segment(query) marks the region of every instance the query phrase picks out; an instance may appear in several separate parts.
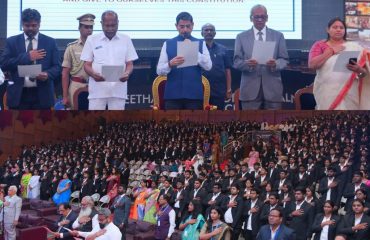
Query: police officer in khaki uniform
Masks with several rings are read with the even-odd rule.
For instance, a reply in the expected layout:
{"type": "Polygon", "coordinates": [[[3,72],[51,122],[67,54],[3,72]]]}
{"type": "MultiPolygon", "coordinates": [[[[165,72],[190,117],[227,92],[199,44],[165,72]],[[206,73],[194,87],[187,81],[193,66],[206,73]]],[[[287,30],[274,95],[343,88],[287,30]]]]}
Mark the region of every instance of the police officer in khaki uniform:
{"type": "Polygon", "coordinates": [[[77,110],[77,106],[73,106],[73,95],[76,90],[82,87],[87,86],[87,82],[88,76],[84,70],[84,62],[80,60],[80,56],[84,46],[86,40],[88,36],[92,34],[95,16],[92,14],[85,14],[77,18],[79,24],[80,38],[72,43],[69,43],[65,51],[62,67],[63,67],[62,74],[63,101],[63,105],[69,106],[73,109],[77,110]]]}

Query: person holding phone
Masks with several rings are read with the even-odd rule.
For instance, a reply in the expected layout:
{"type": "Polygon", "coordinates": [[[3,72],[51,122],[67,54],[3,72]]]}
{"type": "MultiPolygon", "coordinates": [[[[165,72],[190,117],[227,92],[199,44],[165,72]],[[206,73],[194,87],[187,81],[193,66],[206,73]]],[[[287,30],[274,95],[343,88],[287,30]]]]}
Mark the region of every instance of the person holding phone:
{"type": "Polygon", "coordinates": [[[316,108],[319,110],[351,110],[370,109],[370,104],[365,99],[369,97],[366,93],[370,91],[370,85],[369,70],[367,66],[367,56],[366,51],[359,43],[347,41],[346,36],[346,26],[343,20],[339,18],[334,18],[329,21],[326,31],[328,35],[327,39],[316,42],[312,47],[309,54],[309,67],[315,70],[317,74],[314,83],[313,91],[316,102],[316,108]],[[357,59],[351,58],[346,66],[349,71],[336,72],[332,70],[340,54],[345,51],[359,51],[360,53],[357,59]]]}

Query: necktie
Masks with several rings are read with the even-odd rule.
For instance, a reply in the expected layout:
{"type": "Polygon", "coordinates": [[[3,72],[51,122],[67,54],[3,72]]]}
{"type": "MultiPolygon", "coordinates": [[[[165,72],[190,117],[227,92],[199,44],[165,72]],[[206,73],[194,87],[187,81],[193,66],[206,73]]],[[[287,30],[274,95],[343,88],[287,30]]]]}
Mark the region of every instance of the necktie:
{"type": "Polygon", "coordinates": [[[32,37],[28,37],[27,39],[29,42],[27,48],[27,52],[31,52],[29,51],[33,50],[33,43],[32,42],[34,38],[32,37]]]}
{"type": "Polygon", "coordinates": [[[260,30],[257,34],[259,35],[258,40],[259,41],[263,41],[263,37],[262,36],[263,34],[260,30]]]}

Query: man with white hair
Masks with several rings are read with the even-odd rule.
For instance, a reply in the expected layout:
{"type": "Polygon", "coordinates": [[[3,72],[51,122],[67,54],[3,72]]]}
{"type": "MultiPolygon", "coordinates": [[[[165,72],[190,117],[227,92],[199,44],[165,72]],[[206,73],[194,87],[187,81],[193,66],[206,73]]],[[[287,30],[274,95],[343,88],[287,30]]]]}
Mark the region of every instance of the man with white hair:
{"type": "Polygon", "coordinates": [[[86,196],[82,198],[81,203],[81,207],[80,212],[77,219],[75,221],[72,226],[73,229],[78,229],[83,232],[90,232],[95,227],[99,227],[98,216],[97,212],[94,206],[94,202],[91,196],[86,196]]]}
{"type": "Polygon", "coordinates": [[[17,187],[13,185],[9,187],[8,192],[8,196],[5,197],[4,202],[4,206],[1,211],[0,216],[0,221],[4,223],[4,240],[15,240],[16,238],[16,225],[18,224],[18,220],[21,212],[22,203],[22,199],[16,195],[17,191],[17,187]]]}

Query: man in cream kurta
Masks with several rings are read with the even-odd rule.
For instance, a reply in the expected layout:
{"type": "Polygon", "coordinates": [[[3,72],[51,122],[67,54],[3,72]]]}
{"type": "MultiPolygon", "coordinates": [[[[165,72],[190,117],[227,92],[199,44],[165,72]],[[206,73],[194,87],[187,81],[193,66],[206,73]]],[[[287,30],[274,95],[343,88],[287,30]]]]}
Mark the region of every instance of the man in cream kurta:
{"type": "Polygon", "coordinates": [[[81,55],[81,60],[85,61],[84,68],[89,77],[89,110],[105,110],[107,106],[109,110],[125,110],[125,101],[127,98],[127,81],[133,70],[133,61],[139,58],[138,57],[131,40],[127,35],[117,33],[118,27],[118,15],[112,11],[107,11],[102,14],[101,24],[102,22],[103,33],[96,34],[89,36],[86,42],[81,55]],[[114,82],[106,82],[102,74],[102,66],[113,66],[124,66],[124,72],[122,76],[114,82]]]}

